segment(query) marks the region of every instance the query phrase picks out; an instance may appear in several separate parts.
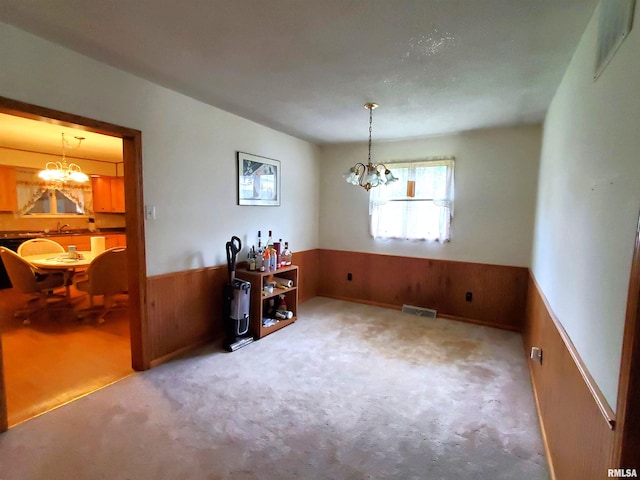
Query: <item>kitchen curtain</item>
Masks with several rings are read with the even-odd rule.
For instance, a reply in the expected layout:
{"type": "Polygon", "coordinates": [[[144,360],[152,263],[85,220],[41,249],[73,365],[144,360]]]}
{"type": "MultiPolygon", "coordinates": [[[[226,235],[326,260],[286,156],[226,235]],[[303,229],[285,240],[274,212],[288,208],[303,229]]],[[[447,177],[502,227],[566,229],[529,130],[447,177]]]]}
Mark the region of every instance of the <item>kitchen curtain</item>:
{"type": "MultiPolygon", "coordinates": [[[[93,215],[92,189],[90,184],[67,184],[59,186],[53,186],[38,177],[36,170],[16,169],[18,207],[18,215],[28,215],[43,194],[49,190],[57,190],[76,205],[76,211],[71,214],[76,214],[93,215]]],[[[58,212],[51,212],[50,213],[55,214],[58,212]]]]}

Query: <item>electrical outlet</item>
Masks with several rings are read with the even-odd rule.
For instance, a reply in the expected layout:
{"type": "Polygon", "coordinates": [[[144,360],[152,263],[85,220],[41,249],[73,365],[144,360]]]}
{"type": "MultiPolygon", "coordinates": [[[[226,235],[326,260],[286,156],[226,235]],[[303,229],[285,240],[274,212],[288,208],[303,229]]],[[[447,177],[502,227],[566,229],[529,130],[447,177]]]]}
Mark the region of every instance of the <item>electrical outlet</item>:
{"type": "Polygon", "coordinates": [[[467,302],[471,302],[472,300],[473,295],[472,292],[466,292],[465,298],[467,302]]]}
{"type": "Polygon", "coordinates": [[[531,350],[530,359],[540,364],[542,364],[543,354],[543,352],[541,348],[537,347],[532,347],[531,350]]]}
{"type": "Polygon", "coordinates": [[[352,273],[348,273],[347,275],[347,279],[348,281],[352,281],[352,273]]]}

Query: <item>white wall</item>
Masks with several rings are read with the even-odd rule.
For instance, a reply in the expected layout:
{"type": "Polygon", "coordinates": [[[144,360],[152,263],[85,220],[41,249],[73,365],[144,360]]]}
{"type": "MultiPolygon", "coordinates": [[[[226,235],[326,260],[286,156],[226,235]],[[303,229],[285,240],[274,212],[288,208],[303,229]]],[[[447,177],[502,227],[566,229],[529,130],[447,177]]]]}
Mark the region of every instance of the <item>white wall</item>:
{"type": "Polygon", "coordinates": [[[153,275],[225,263],[225,243],[234,234],[253,243],[258,229],[272,229],[275,236],[289,241],[294,252],[318,247],[318,218],[319,188],[315,182],[299,183],[300,179],[317,178],[319,171],[316,146],[207,105],[98,62],[4,24],[0,24],[0,96],[141,130],[144,177],[144,202],[156,206],[157,220],[146,222],[147,274],[153,275]],[[282,160],[282,207],[240,207],[236,205],[236,150],[282,160]]]}
{"type": "Polygon", "coordinates": [[[640,199],[640,94],[640,8],[635,9],[635,27],[599,79],[594,83],[593,76],[597,30],[597,12],[586,30],[549,110],[544,129],[532,266],[533,273],[554,312],[568,333],[587,367],[613,409],[616,405],[621,348],[630,270],[640,199]]]}
{"type": "Polygon", "coordinates": [[[393,142],[373,142],[372,157],[375,163],[453,154],[456,158],[455,175],[455,215],[452,225],[452,241],[446,244],[392,240],[383,241],[370,238],[368,225],[368,194],[364,189],[347,184],[342,176],[355,162],[367,162],[367,143],[326,147],[321,150],[322,171],[321,175],[320,244],[321,248],[517,266],[529,267],[534,217],[541,135],[540,125],[523,127],[491,129],[425,139],[393,142]]]}

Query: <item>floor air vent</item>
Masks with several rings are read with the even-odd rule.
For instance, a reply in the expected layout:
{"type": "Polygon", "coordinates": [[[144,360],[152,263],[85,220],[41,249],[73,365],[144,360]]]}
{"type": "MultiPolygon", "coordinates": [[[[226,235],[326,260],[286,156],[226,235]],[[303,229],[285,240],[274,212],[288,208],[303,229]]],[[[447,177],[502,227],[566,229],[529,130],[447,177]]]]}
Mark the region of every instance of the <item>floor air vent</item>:
{"type": "Polygon", "coordinates": [[[413,314],[414,315],[432,318],[437,318],[437,311],[432,309],[425,308],[407,305],[403,305],[402,310],[403,313],[413,314]]]}

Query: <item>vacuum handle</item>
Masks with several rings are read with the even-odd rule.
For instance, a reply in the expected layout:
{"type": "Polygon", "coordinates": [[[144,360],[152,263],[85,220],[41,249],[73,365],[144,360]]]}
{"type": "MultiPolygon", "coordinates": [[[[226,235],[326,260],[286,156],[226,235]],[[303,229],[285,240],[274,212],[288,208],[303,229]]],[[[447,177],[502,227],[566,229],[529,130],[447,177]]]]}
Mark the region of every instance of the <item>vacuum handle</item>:
{"type": "Polygon", "coordinates": [[[235,254],[239,253],[240,252],[242,248],[242,244],[240,238],[236,236],[232,236],[231,241],[231,243],[235,250],[235,254]]]}
{"type": "Polygon", "coordinates": [[[235,277],[235,272],[236,258],[242,247],[241,239],[236,236],[233,236],[230,241],[226,243],[227,264],[228,268],[229,279],[229,283],[231,283],[235,277]]]}

